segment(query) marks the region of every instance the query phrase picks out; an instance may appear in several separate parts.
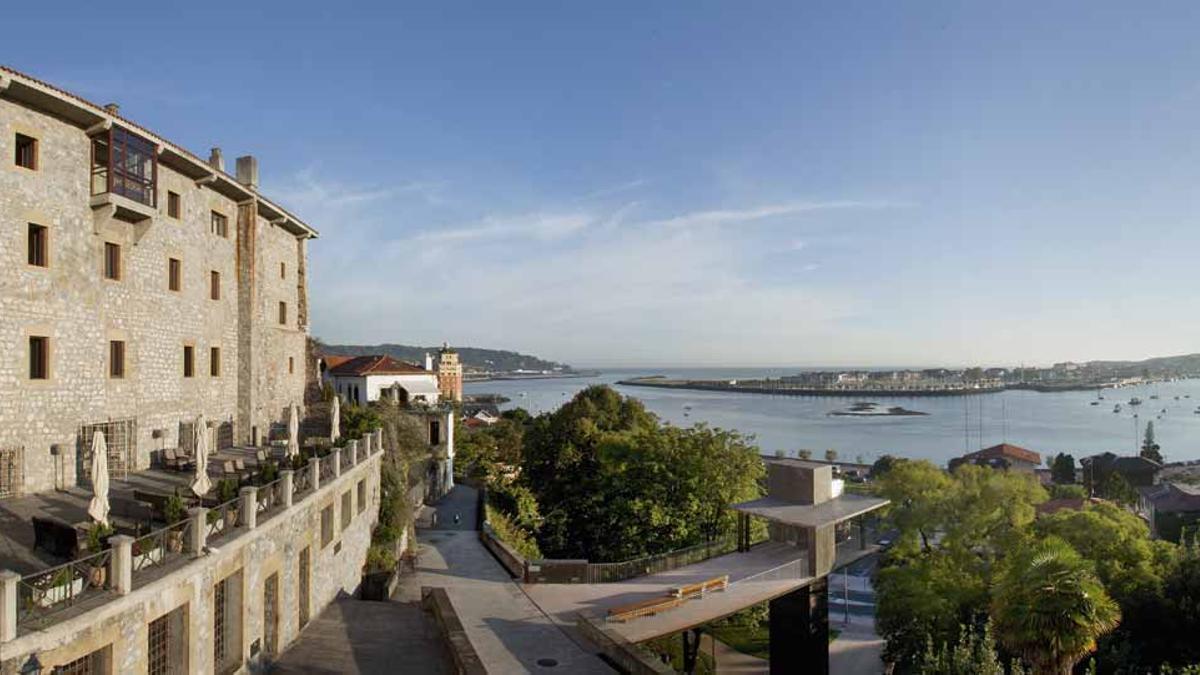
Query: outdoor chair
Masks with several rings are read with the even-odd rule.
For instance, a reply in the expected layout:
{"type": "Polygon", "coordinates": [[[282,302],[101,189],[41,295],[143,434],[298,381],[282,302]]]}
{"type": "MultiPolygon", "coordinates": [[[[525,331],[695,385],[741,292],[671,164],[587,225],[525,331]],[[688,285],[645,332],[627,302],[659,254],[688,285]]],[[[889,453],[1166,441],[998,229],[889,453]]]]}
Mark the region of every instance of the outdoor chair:
{"type": "Polygon", "coordinates": [[[118,497],[111,497],[110,502],[110,513],[113,517],[122,519],[128,522],[134,531],[134,537],[150,530],[155,519],[155,508],[151,504],[134,498],[118,497]]]}
{"type": "Polygon", "coordinates": [[[163,455],[162,462],[165,467],[177,471],[183,471],[192,468],[193,464],[191,458],[186,455],[181,451],[173,448],[168,448],[163,451],[163,455]]]}
{"type": "Polygon", "coordinates": [[[77,558],[80,551],[80,535],[76,528],[68,524],[52,519],[34,516],[32,520],[35,538],[34,548],[42,550],[60,558],[71,559],[77,558]]]}

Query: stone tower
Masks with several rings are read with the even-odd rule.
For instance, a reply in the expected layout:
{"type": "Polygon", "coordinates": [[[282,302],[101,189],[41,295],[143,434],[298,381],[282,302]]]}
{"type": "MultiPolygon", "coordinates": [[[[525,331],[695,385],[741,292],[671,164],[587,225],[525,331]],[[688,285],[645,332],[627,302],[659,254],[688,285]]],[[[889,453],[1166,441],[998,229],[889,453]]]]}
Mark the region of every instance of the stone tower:
{"type": "Polygon", "coordinates": [[[439,352],[439,357],[436,370],[439,390],[443,399],[458,402],[462,402],[463,386],[463,370],[456,351],[449,347],[448,343],[444,343],[439,352]]]}

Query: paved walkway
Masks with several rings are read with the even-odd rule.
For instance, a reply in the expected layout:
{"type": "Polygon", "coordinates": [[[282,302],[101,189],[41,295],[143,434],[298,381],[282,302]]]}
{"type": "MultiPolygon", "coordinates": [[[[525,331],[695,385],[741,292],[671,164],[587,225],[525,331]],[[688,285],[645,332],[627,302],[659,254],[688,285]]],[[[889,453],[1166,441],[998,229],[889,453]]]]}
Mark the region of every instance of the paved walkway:
{"type": "Polygon", "coordinates": [[[480,542],[474,528],[476,490],[465,486],[458,486],[436,506],[438,529],[419,530],[418,539],[421,546],[417,574],[406,577],[397,600],[418,601],[421,586],[444,587],[469,637],[489,673],[535,673],[608,674],[613,672],[604,662],[579,644],[545,615],[507,574],[480,542]],[[457,524],[452,521],[456,513],[460,518],[457,524]]]}
{"type": "Polygon", "coordinates": [[[292,673],[364,675],[384,675],[400,672],[416,675],[441,675],[453,672],[447,664],[436,626],[422,612],[418,604],[391,602],[370,602],[349,598],[338,598],[306,627],[299,637],[274,666],[271,672],[288,674],[292,673]]]}
{"type": "Polygon", "coordinates": [[[883,672],[882,656],[884,641],[876,634],[874,626],[875,606],[875,594],[871,582],[871,576],[879,558],[875,555],[848,567],[849,574],[835,573],[829,577],[829,604],[830,626],[840,631],[839,637],[830,644],[830,675],[873,675],[883,672]],[[844,622],[848,613],[849,623],[844,622]]]}

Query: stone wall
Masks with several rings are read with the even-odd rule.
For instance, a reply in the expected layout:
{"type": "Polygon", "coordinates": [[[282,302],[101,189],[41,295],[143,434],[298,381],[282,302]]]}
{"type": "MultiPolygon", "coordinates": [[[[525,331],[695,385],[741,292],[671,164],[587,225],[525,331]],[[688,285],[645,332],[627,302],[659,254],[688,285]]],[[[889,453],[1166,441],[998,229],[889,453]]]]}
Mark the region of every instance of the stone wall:
{"type": "Polygon", "coordinates": [[[24,448],[24,493],[75,485],[77,435],[81,425],[123,419],[136,419],[137,437],[130,468],[146,468],[155,450],[179,445],[179,425],[202,413],[210,420],[235,426],[233,440],[249,441],[249,426],[283,422],[287,403],[302,403],[306,326],[299,323],[305,247],[302,239],[252,213],[258,257],[249,277],[239,275],[238,203],[161,163],[158,168],[158,210],[151,219],[132,225],[90,205],[90,139],[80,127],[0,96],[0,352],[9,357],[0,361],[0,448],[24,448]],[[27,229],[30,222],[49,228],[49,265],[43,268],[27,264],[27,229]],[[29,336],[50,338],[50,379],[29,379],[29,336]],[[36,172],[13,165],[15,133],[38,139],[39,165],[36,172]],[[122,278],[118,282],[102,278],[105,242],[121,246],[122,278]],[[109,340],[125,341],[125,377],[113,380],[108,374],[109,340]],[[256,280],[251,313],[243,312],[238,280],[256,280]],[[181,290],[168,290],[168,259],[181,260],[181,290]],[[229,237],[212,233],[211,215],[214,210],[228,217],[229,237]],[[183,377],[184,344],[194,346],[194,377],[183,377]],[[242,390],[253,391],[255,408],[246,415],[238,415],[242,390]],[[167,216],[168,190],[181,196],[180,218],[167,216]],[[220,348],[221,374],[210,376],[210,348],[220,348]],[[220,273],[220,300],[210,299],[210,272],[220,273]],[[278,326],[279,300],[289,303],[288,326],[278,326]],[[242,330],[255,327],[257,340],[240,340],[242,330]],[[254,354],[254,368],[239,367],[254,354]],[[55,444],[63,451],[55,457],[50,450],[55,444]],[[287,264],[281,278],[279,262],[287,264]]]}
{"type": "Polygon", "coordinates": [[[241,572],[241,641],[233,647],[237,662],[247,666],[264,662],[264,584],[269,575],[278,573],[279,641],[280,651],[302,634],[299,622],[299,556],[304,547],[310,550],[310,605],[313,618],[340,593],[354,593],[359,584],[370,536],[378,517],[381,453],[377,452],[337,478],[251,530],[228,536],[203,554],[162,577],[139,586],[135,576],[134,590],[90,611],[0,645],[0,675],[14,675],[31,654],[36,654],[47,671],[97,650],[110,649],[112,672],[147,672],[148,625],[157,618],[183,607],[187,636],[187,673],[213,673],[214,584],[241,572]],[[326,546],[321,543],[321,512],[332,507],[335,536],[326,546]],[[342,529],[343,495],[349,493],[353,520],[342,529]],[[357,484],[366,479],[366,505],[359,511],[357,484]]]}

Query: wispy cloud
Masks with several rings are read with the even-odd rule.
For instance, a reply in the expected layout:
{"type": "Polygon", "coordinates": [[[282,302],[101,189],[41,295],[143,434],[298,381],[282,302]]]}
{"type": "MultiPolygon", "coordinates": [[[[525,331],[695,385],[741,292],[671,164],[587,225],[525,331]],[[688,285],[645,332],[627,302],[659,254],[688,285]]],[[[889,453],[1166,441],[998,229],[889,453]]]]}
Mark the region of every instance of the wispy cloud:
{"type": "Polygon", "coordinates": [[[688,228],[700,226],[719,226],[819,211],[890,208],[897,205],[891,203],[848,200],[838,201],[797,202],[774,204],[738,209],[706,210],[691,212],[668,218],[652,221],[649,225],[658,227],[675,228],[688,228]]]}
{"type": "Polygon", "coordinates": [[[512,217],[486,217],[475,223],[465,226],[431,230],[419,233],[414,238],[421,241],[434,242],[465,242],[473,240],[511,238],[529,238],[539,240],[548,240],[561,238],[580,231],[596,221],[593,216],[581,213],[533,213],[512,217]]]}

